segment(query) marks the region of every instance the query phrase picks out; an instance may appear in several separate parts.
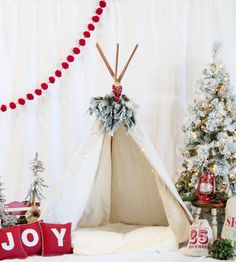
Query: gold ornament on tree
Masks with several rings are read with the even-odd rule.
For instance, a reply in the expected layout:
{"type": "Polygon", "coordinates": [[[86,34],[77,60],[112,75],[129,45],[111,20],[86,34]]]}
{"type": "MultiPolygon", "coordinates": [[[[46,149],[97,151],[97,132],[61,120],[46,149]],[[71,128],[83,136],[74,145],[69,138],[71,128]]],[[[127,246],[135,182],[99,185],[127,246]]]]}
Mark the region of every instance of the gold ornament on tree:
{"type": "Polygon", "coordinates": [[[40,204],[40,201],[44,198],[43,193],[43,188],[48,187],[45,184],[44,180],[40,174],[40,173],[44,172],[45,169],[42,162],[38,158],[38,153],[36,153],[35,157],[32,162],[30,168],[32,172],[33,177],[33,181],[31,184],[26,197],[26,200],[30,202],[31,206],[30,210],[26,212],[26,218],[28,223],[31,223],[37,221],[40,215],[40,212],[39,205],[37,202],[37,200],[40,204]]]}

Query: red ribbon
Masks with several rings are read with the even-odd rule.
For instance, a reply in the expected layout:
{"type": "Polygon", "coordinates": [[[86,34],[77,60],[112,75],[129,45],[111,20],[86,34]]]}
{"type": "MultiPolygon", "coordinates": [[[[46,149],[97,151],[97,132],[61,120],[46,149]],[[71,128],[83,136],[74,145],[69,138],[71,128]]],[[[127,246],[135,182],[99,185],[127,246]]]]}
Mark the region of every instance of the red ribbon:
{"type": "Polygon", "coordinates": [[[106,6],[106,1],[102,0],[104,1],[99,1],[99,7],[96,8],[95,15],[91,17],[92,22],[87,25],[87,31],[86,29],[83,33],[83,37],[78,41],[79,44],[73,48],[71,52],[66,58],[66,60],[61,63],[61,65],[60,69],[56,69],[53,75],[49,76],[48,81],[41,83],[39,88],[37,88],[31,93],[26,94],[24,97],[17,99],[17,103],[12,101],[7,105],[3,103],[0,108],[1,112],[5,112],[9,109],[16,109],[20,104],[20,106],[25,105],[26,102],[30,100],[34,100],[35,96],[41,96],[44,91],[48,89],[50,85],[54,84],[56,80],[62,76],[63,71],[67,70],[70,66],[70,64],[74,62],[75,58],[76,55],[80,54],[82,46],[83,48],[86,44],[87,39],[91,37],[91,32],[95,30],[95,24],[98,23],[103,12],[103,10],[106,6]]]}

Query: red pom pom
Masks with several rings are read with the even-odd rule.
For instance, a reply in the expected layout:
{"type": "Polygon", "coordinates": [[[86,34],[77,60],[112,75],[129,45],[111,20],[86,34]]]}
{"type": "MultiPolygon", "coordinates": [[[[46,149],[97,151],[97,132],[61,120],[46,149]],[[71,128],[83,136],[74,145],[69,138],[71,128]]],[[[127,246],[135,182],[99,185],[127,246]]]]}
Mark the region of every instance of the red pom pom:
{"type": "Polygon", "coordinates": [[[113,101],[118,102],[119,102],[120,98],[121,97],[115,96],[113,97],[113,101]]]}
{"type": "Polygon", "coordinates": [[[55,78],[51,76],[49,78],[49,82],[53,84],[55,82],[55,78]]]}
{"type": "Polygon", "coordinates": [[[73,53],[77,55],[78,54],[80,53],[80,49],[76,47],[73,48],[73,53]]]}
{"type": "Polygon", "coordinates": [[[40,89],[35,89],[35,94],[39,96],[42,95],[42,90],[40,89]]]}
{"type": "Polygon", "coordinates": [[[21,98],[20,99],[19,97],[18,102],[20,105],[24,105],[25,103],[25,99],[21,98]]]}
{"type": "Polygon", "coordinates": [[[90,36],[90,32],[86,31],[83,33],[83,34],[85,38],[89,38],[90,36]]]}
{"type": "Polygon", "coordinates": [[[26,95],[26,96],[28,100],[33,100],[34,98],[33,94],[29,93],[26,95]]]}
{"type": "Polygon", "coordinates": [[[68,55],[67,58],[68,63],[69,62],[73,62],[74,61],[74,57],[72,55],[68,55]]]}
{"type": "Polygon", "coordinates": [[[90,23],[89,25],[88,23],[88,30],[90,31],[94,31],[95,30],[95,26],[94,25],[90,23]]]}
{"type": "Polygon", "coordinates": [[[1,109],[2,112],[5,112],[7,110],[7,106],[6,105],[2,105],[0,109],[1,109]]]}
{"type": "Polygon", "coordinates": [[[42,82],[41,87],[43,90],[47,90],[48,88],[48,84],[44,83],[43,84],[42,82]]]}
{"type": "Polygon", "coordinates": [[[16,104],[14,102],[10,102],[9,105],[9,106],[11,109],[15,109],[16,108],[16,104]]]}
{"type": "Polygon", "coordinates": [[[92,18],[93,22],[97,23],[97,21],[98,23],[100,19],[99,16],[93,16],[92,18]]]}
{"type": "Polygon", "coordinates": [[[122,86],[119,86],[117,91],[120,96],[122,92],[122,86]]]}
{"type": "Polygon", "coordinates": [[[101,8],[97,8],[96,10],[96,14],[99,15],[101,15],[103,13],[103,9],[101,8]]]}
{"type": "Polygon", "coordinates": [[[56,70],[55,72],[55,76],[60,77],[62,76],[62,72],[60,70],[56,70]]]}
{"type": "Polygon", "coordinates": [[[85,46],[86,42],[84,39],[80,39],[79,42],[79,43],[81,46],[85,46]]]}
{"type": "Polygon", "coordinates": [[[99,5],[101,8],[105,8],[106,6],[106,2],[105,1],[101,1],[100,0],[99,5]]]}
{"type": "Polygon", "coordinates": [[[69,64],[67,62],[63,62],[62,65],[62,66],[64,69],[68,69],[69,68],[69,64]]]}

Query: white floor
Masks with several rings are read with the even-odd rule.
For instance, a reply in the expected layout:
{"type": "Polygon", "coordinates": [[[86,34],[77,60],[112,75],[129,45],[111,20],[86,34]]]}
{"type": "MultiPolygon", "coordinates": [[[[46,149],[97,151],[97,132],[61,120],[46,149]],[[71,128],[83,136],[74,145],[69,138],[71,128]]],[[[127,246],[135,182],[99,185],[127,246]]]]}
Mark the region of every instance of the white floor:
{"type": "MultiPolygon", "coordinates": [[[[24,260],[14,259],[16,260],[4,260],[7,261],[11,261],[40,262],[54,262],[52,261],[61,262],[75,262],[73,261],[80,262],[204,262],[215,262],[221,260],[216,260],[209,258],[201,257],[195,258],[197,257],[187,257],[182,255],[177,252],[172,252],[163,254],[159,254],[154,252],[148,252],[144,253],[128,253],[112,255],[100,256],[87,256],[65,255],[61,256],[45,257],[37,256],[29,257],[24,260]]],[[[236,261],[236,257],[234,260],[230,260],[229,262],[236,261]]]]}

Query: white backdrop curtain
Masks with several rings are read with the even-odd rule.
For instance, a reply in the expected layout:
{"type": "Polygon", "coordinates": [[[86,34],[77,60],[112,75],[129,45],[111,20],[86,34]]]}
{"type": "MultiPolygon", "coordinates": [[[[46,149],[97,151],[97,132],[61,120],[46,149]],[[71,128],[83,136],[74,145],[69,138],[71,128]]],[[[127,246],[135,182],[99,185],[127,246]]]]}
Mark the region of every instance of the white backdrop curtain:
{"type": "MultiPolygon", "coordinates": [[[[116,42],[120,42],[120,69],[134,46],[138,41],[139,48],[123,80],[124,92],[139,104],[139,117],[146,128],[160,156],[173,180],[177,179],[178,161],[176,146],[182,142],[181,125],[184,114],[184,108],[193,95],[193,87],[196,80],[200,78],[203,66],[211,60],[211,50],[214,40],[222,41],[223,45],[222,57],[231,76],[232,83],[236,87],[235,59],[236,55],[236,1],[227,0],[108,0],[108,6],[96,31],[81,55],[71,67],[44,95],[18,109],[0,113],[0,175],[4,183],[7,200],[23,200],[32,178],[29,169],[29,163],[37,150],[46,167],[45,178],[51,189],[64,171],[88,130],[89,122],[85,114],[91,96],[104,95],[110,91],[112,81],[95,48],[95,42],[99,41],[112,64],[114,64],[116,42]]],[[[0,103],[7,103],[20,97],[31,91],[48,78],[60,64],[80,36],[97,4],[97,0],[0,0],[0,103]]]]}

